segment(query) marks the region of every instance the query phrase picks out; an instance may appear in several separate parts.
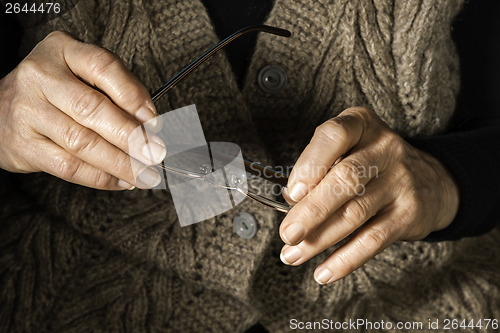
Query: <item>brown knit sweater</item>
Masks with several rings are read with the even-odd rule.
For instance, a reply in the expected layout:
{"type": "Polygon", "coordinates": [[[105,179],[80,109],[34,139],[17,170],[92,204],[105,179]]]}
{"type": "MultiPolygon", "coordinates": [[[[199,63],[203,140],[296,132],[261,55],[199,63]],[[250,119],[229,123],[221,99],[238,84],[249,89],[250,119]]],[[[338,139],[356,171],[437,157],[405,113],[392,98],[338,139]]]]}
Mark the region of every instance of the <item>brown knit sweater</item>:
{"type": "MultiPolygon", "coordinates": [[[[242,332],[258,320],[272,332],[289,332],[289,320],[312,321],[326,318],[336,321],[362,318],[373,321],[421,321],[426,325],[428,320],[500,318],[500,234],[498,229],[479,238],[437,243],[397,242],[354,273],[330,286],[319,286],[313,279],[313,270],[332,250],[326,251],[300,267],[287,267],[278,260],[281,243],[277,231],[283,215],[247,200],[226,214],[181,229],[169,194],[139,190],[120,192],[98,191],[70,184],[45,174],[22,175],[20,187],[3,193],[0,214],[0,332],[242,332]],[[233,232],[233,217],[243,211],[254,215],[258,225],[257,235],[248,241],[233,232]]],[[[158,110],[164,112],[195,103],[208,141],[225,141],[238,143],[247,158],[265,165],[292,165],[318,125],[351,105],[370,106],[394,130],[409,136],[434,134],[444,129],[454,109],[458,85],[458,62],[450,36],[450,23],[461,7],[462,0],[278,0],[266,23],[293,31],[290,39],[260,34],[243,88],[239,90],[225,54],[218,53],[160,101],[158,110]],[[259,69],[268,64],[278,64],[289,74],[287,87],[276,95],[265,94],[255,82],[259,69]]],[[[68,31],[85,41],[101,45],[117,53],[151,92],[218,40],[203,4],[197,0],[142,1],[81,0],[73,10],[44,26],[35,28],[26,43],[27,49],[55,28],[68,31]]],[[[493,332],[484,328],[470,331],[493,332]]]]}

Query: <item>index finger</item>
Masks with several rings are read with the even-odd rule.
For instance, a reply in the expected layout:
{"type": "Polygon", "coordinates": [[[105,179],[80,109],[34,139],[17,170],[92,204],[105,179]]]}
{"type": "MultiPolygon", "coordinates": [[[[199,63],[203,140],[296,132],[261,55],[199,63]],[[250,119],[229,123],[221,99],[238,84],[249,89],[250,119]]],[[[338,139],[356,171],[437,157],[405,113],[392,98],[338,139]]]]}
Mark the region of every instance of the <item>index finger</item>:
{"type": "Polygon", "coordinates": [[[333,164],[359,142],[362,136],[365,125],[364,117],[360,114],[360,108],[351,108],[346,110],[336,117],[329,120],[318,127],[314,133],[313,137],[300,156],[293,168],[288,183],[288,194],[291,199],[296,202],[300,201],[305,195],[323,179],[330,169],[333,164]]]}
{"type": "Polygon", "coordinates": [[[83,43],[66,36],[69,40],[63,47],[63,57],[68,66],[73,72],[77,76],[88,84],[98,88],[108,96],[113,103],[132,116],[141,122],[149,121],[157,116],[156,109],[149,93],[136,76],[132,74],[119,57],[110,51],[95,45],[83,43]]]}

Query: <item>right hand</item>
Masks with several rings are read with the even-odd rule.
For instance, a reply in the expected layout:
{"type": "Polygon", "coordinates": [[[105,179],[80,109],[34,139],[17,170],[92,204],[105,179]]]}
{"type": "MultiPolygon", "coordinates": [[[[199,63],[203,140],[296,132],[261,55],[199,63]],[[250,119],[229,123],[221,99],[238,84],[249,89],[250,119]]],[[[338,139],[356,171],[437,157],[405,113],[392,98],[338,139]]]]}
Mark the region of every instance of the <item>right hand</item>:
{"type": "MultiPolygon", "coordinates": [[[[150,188],[159,184],[160,174],[152,168],[146,168],[135,180],[128,151],[128,139],[133,130],[142,123],[158,116],[155,107],[147,90],[125,66],[117,56],[105,49],[78,41],[66,33],[57,31],[50,34],[34,48],[30,54],[10,73],[0,81],[0,168],[13,172],[25,173],[42,171],[71,182],[94,188],[109,190],[131,189],[135,186],[142,188],[150,188]]],[[[148,153],[138,159],[143,163],[151,165],[159,163],[167,155],[162,141],[155,138],[156,143],[149,143],[149,152],[154,152],[152,162],[148,153]]]]}

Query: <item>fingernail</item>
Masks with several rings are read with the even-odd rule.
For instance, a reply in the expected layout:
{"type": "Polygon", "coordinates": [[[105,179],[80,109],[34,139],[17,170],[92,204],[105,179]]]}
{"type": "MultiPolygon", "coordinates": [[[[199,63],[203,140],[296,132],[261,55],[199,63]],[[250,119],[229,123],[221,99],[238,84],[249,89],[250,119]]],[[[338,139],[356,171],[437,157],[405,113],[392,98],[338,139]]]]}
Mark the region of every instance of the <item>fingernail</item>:
{"type": "Polygon", "coordinates": [[[305,232],[304,228],[303,227],[300,223],[294,223],[289,226],[283,231],[283,237],[285,241],[288,245],[292,245],[296,244],[301,241],[304,236],[305,232]]]}
{"type": "Polygon", "coordinates": [[[143,123],[149,122],[147,123],[152,127],[156,127],[157,123],[156,114],[148,108],[144,107],[142,107],[136,114],[136,119],[143,123]]]}
{"type": "Polygon", "coordinates": [[[157,170],[156,170],[152,168],[147,168],[139,174],[138,179],[141,183],[145,185],[146,187],[151,188],[155,187],[159,185],[161,181],[161,177],[157,170]]]}
{"type": "Polygon", "coordinates": [[[145,158],[149,161],[154,164],[157,164],[162,162],[166,156],[166,148],[154,142],[150,142],[150,143],[144,145],[142,149],[142,153],[145,158]]]}
{"type": "Polygon", "coordinates": [[[127,182],[123,181],[124,180],[119,180],[118,182],[118,186],[122,188],[127,190],[131,190],[135,189],[135,186],[132,185],[127,182]]]}
{"type": "Polygon", "coordinates": [[[315,275],[315,279],[319,284],[323,285],[327,283],[333,277],[333,273],[328,269],[326,268],[322,268],[316,272],[315,275]]]}
{"type": "Polygon", "coordinates": [[[285,186],[282,190],[282,196],[290,206],[291,207],[292,207],[297,203],[291,199],[290,196],[288,189],[285,186]]]}
{"type": "Polygon", "coordinates": [[[307,185],[302,182],[297,182],[292,188],[289,193],[291,199],[296,202],[300,201],[307,193],[307,185]]]}
{"type": "Polygon", "coordinates": [[[297,247],[295,246],[291,246],[293,247],[287,247],[283,249],[282,250],[280,256],[281,261],[285,264],[289,265],[293,265],[296,262],[301,258],[302,254],[301,250],[297,247]]]}

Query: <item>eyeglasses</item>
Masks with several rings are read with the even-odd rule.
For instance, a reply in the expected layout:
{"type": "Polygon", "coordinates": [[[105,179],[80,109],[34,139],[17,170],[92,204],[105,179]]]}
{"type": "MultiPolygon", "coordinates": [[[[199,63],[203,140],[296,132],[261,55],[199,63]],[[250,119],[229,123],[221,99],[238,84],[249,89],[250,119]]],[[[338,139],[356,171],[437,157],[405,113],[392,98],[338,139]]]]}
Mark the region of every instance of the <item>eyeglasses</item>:
{"type": "Polygon", "coordinates": [[[154,93],[152,95],[153,102],[155,102],[168,91],[172,88],[195,69],[214,54],[224,47],[244,34],[251,32],[263,32],[285,37],[291,37],[291,32],[287,30],[265,25],[253,25],[241,29],[224,39],[218,43],[195,60],[177,74],[154,93]]]}
{"type": "MultiPolygon", "coordinates": [[[[167,180],[167,171],[170,175],[169,182],[170,187],[181,184],[184,186],[188,182],[177,179],[173,180],[171,185],[172,175],[184,177],[189,180],[200,180],[214,188],[232,192],[232,204],[242,201],[243,197],[248,197],[265,206],[283,212],[288,212],[291,207],[286,204],[269,199],[248,189],[246,172],[260,177],[282,186],[286,186],[287,176],[277,171],[243,159],[238,146],[230,143],[221,143],[201,144],[200,140],[195,138],[198,144],[179,147],[172,149],[169,145],[169,156],[172,150],[176,152],[173,157],[167,158],[169,163],[164,160],[155,166],[162,169],[164,179],[167,180]]],[[[285,37],[291,37],[290,31],[265,25],[256,25],[243,28],[224,39],[204,53],[173,77],[152,95],[153,102],[157,102],[161,97],[205,61],[218,51],[239,37],[250,32],[263,32],[285,37]]],[[[163,123],[192,123],[193,128],[184,128],[181,136],[191,131],[195,133],[200,129],[199,120],[192,120],[198,116],[194,108],[195,115],[187,122],[179,118],[181,114],[174,111],[162,115],[171,117],[163,123]]],[[[142,123],[139,131],[148,145],[151,139],[142,123]]],[[[193,188],[185,192],[188,198],[192,192],[193,188]]],[[[177,128],[171,127],[168,131],[177,131],[177,128]]],[[[184,112],[182,117],[191,117],[184,112]]],[[[153,156],[150,149],[149,156],[153,156]]]]}

